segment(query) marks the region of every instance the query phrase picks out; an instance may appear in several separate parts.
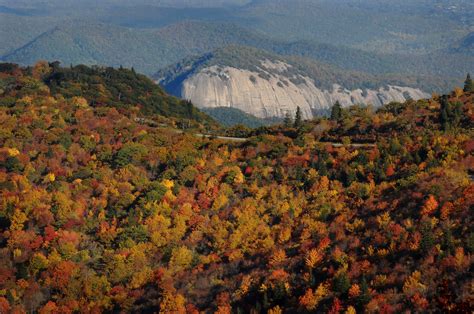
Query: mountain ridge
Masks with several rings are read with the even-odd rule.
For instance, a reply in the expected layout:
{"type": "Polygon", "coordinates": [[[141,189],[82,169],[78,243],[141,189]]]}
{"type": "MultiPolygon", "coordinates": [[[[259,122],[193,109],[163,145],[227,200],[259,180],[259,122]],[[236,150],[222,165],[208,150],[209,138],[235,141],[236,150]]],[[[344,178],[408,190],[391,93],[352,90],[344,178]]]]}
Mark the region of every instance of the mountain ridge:
{"type": "Polygon", "coordinates": [[[95,22],[80,22],[81,33],[77,31],[78,27],[75,22],[65,23],[41,34],[21,47],[3,56],[4,61],[25,64],[32,64],[39,59],[45,59],[50,61],[59,60],[66,64],[78,64],[82,63],[104,65],[134,67],[140,72],[150,75],[163,68],[172,65],[189,56],[200,55],[231,45],[250,46],[283,55],[291,55],[305,57],[350,70],[380,74],[420,75],[435,77],[446,82],[437,85],[434,91],[442,91],[461,83],[453,77],[462,77],[471,70],[466,69],[466,64],[474,63],[474,57],[454,52],[448,55],[443,52],[422,56],[383,55],[354,48],[300,40],[292,42],[287,42],[271,38],[260,32],[253,32],[233,24],[217,22],[187,21],[174,24],[158,29],[140,29],[95,22]],[[131,48],[126,53],[122,50],[123,45],[131,48]],[[439,72],[450,74],[439,78],[439,72]],[[82,43],[79,48],[76,43],[82,43]]]}
{"type": "MultiPolygon", "coordinates": [[[[132,69],[105,67],[90,67],[83,65],[71,67],[61,67],[58,62],[50,63],[39,61],[34,67],[23,68],[11,63],[0,63],[0,74],[7,75],[17,75],[21,73],[26,77],[31,76],[35,86],[40,86],[54,97],[59,95],[73,99],[82,98],[76,102],[80,104],[85,102],[94,107],[110,106],[120,110],[134,107],[144,116],[152,117],[158,115],[172,123],[182,123],[202,127],[217,128],[218,124],[209,116],[199,110],[188,101],[184,101],[166,93],[163,89],[146,76],[137,73],[132,69]]],[[[2,94],[14,93],[15,87],[15,81],[2,80],[0,90],[2,94]]],[[[23,91],[17,92],[21,95],[23,91]]],[[[8,103],[7,107],[13,105],[8,103]]]]}

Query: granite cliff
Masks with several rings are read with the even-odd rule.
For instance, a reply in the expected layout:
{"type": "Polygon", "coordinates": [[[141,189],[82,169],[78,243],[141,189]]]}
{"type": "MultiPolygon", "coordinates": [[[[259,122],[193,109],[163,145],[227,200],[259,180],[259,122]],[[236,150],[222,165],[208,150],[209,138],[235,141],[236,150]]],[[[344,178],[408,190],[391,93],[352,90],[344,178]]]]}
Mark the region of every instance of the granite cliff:
{"type": "Polygon", "coordinates": [[[183,98],[191,100],[195,105],[201,108],[232,107],[261,118],[283,117],[288,113],[293,114],[299,105],[305,118],[312,118],[316,113],[329,109],[337,100],[344,106],[355,104],[370,104],[376,107],[394,101],[402,102],[408,99],[418,99],[430,96],[419,88],[403,85],[403,81],[384,80],[359,73],[341,73],[337,70],[324,65],[313,63],[300,63],[295,59],[272,55],[252,49],[241,48],[207,55],[191,61],[185,61],[174,67],[157,73],[157,80],[170,92],[183,98]]]}

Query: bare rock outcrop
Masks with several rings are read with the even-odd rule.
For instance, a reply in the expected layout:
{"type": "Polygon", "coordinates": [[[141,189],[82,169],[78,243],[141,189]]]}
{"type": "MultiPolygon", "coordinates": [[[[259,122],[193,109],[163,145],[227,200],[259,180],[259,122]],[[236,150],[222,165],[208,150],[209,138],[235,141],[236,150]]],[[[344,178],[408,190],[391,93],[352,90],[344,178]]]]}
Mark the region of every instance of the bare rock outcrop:
{"type": "Polygon", "coordinates": [[[370,104],[377,107],[392,101],[402,102],[408,99],[417,99],[429,97],[427,93],[415,88],[389,85],[374,89],[361,89],[349,90],[335,83],[331,89],[324,89],[317,87],[313,79],[291,71],[292,66],[281,61],[275,62],[263,60],[260,67],[254,71],[227,66],[223,67],[215,65],[204,68],[186,78],[181,84],[181,97],[191,100],[194,104],[201,108],[228,107],[236,108],[260,118],[277,117],[284,117],[287,113],[294,114],[298,106],[300,107],[304,118],[312,118],[317,111],[331,108],[337,100],[344,106],[349,106],[353,104],[370,104]]]}

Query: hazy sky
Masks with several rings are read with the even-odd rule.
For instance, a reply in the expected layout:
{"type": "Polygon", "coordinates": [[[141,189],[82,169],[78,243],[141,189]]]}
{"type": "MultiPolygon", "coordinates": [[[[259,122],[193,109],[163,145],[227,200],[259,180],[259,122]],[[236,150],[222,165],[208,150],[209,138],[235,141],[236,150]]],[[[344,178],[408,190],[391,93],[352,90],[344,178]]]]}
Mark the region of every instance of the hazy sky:
{"type": "Polygon", "coordinates": [[[251,2],[253,0],[0,0],[0,5],[15,7],[38,7],[46,5],[49,6],[66,6],[89,5],[106,5],[110,4],[123,5],[156,5],[182,7],[210,7],[228,5],[243,5],[251,2]]]}

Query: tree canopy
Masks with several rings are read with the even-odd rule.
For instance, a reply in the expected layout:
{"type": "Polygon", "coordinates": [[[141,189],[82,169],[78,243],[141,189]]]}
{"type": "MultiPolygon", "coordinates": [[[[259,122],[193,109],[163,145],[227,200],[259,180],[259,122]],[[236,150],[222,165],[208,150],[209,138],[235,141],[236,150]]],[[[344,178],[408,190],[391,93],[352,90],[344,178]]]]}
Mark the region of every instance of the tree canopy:
{"type": "Polygon", "coordinates": [[[234,142],[179,132],[172,124],[177,118],[160,116],[159,111],[144,118],[139,105],[120,106],[134,99],[146,102],[158,94],[143,87],[131,70],[57,69],[51,64],[40,64],[30,70],[11,65],[0,65],[0,311],[4,313],[144,312],[173,313],[209,313],[382,312],[471,312],[472,266],[474,247],[472,212],[474,203],[473,164],[473,92],[458,92],[426,100],[392,103],[376,111],[365,107],[341,108],[342,116],[336,121],[323,118],[302,122],[299,130],[284,125],[248,130],[248,141],[234,142]],[[447,110],[449,128],[445,128],[441,116],[446,105],[457,110],[447,110]],[[157,120],[169,123],[167,128],[157,124],[157,120]],[[136,84],[138,91],[128,89],[136,84]]]}

